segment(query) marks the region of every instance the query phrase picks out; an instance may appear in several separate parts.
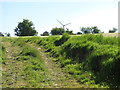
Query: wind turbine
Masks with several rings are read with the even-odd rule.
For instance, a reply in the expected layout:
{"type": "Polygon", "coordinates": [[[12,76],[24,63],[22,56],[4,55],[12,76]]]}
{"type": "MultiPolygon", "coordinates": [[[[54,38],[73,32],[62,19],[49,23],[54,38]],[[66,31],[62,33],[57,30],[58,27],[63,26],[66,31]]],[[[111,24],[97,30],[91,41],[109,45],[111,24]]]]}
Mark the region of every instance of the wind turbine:
{"type": "Polygon", "coordinates": [[[57,20],[63,27],[64,30],[64,27],[72,23],[63,24],[58,20],[57,20]]]}

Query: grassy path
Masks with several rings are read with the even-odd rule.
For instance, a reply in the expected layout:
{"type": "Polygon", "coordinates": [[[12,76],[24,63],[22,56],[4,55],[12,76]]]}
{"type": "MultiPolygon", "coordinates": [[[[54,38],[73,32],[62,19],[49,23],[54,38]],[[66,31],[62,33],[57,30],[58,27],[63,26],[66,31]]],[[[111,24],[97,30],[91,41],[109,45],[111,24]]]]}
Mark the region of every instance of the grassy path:
{"type": "Polygon", "coordinates": [[[48,73],[47,72],[48,76],[48,79],[52,82],[50,86],[48,87],[53,88],[87,88],[88,86],[83,84],[79,84],[75,79],[68,74],[63,71],[57,63],[58,62],[55,62],[54,58],[50,57],[49,54],[45,53],[44,49],[40,47],[35,46],[37,47],[34,46],[36,45],[33,45],[35,49],[36,47],[39,51],[41,56],[42,56],[42,60],[44,61],[45,65],[46,69],[47,67],[48,73]]]}
{"type": "Polygon", "coordinates": [[[51,60],[53,59],[51,58],[47,55],[44,53],[44,50],[43,52],[41,48],[38,48],[40,52],[45,63],[45,65],[49,72],[49,76],[51,83],[52,81],[52,86],[50,87],[63,88],[74,88],[83,87],[80,85],[73,79],[67,74],[63,73],[62,69],[57,65],[58,64],[51,60]]]}
{"type": "MultiPolygon", "coordinates": [[[[2,81],[2,85],[3,89],[5,87],[19,88],[24,87],[31,88],[82,88],[86,87],[87,88],[89,86],[80,84],[77,81],[68,74],[64,73],[62,69],[59,66],[54,60],[53,58],[49,57],[49,55],[43,51],[45,50],[43,49],[42,48],[31,44],[26,44],[40,53],[38,54],[41,56],[41,60],[44,62],[44,66],[46,69],[47,70],[43,73],[38,70],[36,70],[36,71],[32,69],[31,71],[24,71],[26,67],[25,66],[25,65],[30,67],[30,64],[32,67],[31,60],[25,61],[19,61],[17,60],[18,56],[21,51],[22,48],[18,46],[13,46],[10,41],[5,41],[4,43],[3,41],[3,46],[4,46],[6,50],[5,57],[6,58],[3,65],[2,66],[2,71],[3,69],[2,75],[3,73],[2,81]],[[24,74],[24,73],[28,72],[27,73],[28,74],[24,74]],[[30,75],[28,75],[29,72],[30,75]],[[26,65],[27,64],[29,65],[26,65]],[[37,78],[39,79],[36,79],[37,78]]],[[[41,63],[39,62],[37,61],[37,63],[41,63]]],[[[33,58],[34,62],[36,59],[34,60],[33,58]]]]}
{"type": "Polygon", "coordinates": [[[23,48],[19,46],[15,45],[12,45],[12,43],[8,41],[4,41],[6,42],[2,42],[2,44],[5,48],[5,59],[2,65],[2,88],[8,88],[6,87],[13,88],[40,88],[49,87],[50,80],[49,82],[47,79],[44,70],[40,70],[43,68],[37,66],[42,65],[40,61],[39,63],[40,60],[35,57],[36,58],[30,57],[29,56],[29,60],[22,60],[22,57],[21,60],[17,58],[19,58],[23,56],[19,56],[23,48]]]}
{"type": "Polygon", "coordinates": [[[6,50],[5,57],[6,55],[5,59],[6,57],[4,64],[2,66],[3,71],[2,74],[3,74],[2,77],[3,86],[1,87],[16,87],[16,88],[21,86],[26,85],[26,81],[22,78],[24,78],[22,75],[22,71],[23,63],[18,61],[16,61],[16,57],[18,57],[16,55],[20,52],[20,48],[17,46],[15,46],[13,47],[10,42],[4,42],[3,45],[5,48],[6,50]]]}

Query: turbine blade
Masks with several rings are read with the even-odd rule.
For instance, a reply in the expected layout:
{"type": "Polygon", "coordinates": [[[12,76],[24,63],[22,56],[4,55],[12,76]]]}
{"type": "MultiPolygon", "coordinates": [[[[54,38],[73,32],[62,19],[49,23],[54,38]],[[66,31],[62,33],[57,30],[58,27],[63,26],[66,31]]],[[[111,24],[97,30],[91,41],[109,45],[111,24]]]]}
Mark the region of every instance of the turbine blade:
{"type": "Polygon", "coordinates": [[[70,24],[72,23],[67,23],[69,24],[65,24],[65,26],[70,24]]]}
{"type": "Polygon", "coordinates": [[[63,25],[58,19],[57,21],[63,26],[63,25]]]}

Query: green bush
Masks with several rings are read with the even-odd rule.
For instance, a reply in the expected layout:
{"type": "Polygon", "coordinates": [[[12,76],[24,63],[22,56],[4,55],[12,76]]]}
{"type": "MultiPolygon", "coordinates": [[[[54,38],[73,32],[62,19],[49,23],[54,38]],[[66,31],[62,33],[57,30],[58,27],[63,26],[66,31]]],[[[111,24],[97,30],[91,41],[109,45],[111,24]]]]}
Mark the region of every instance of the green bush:
{"type": "Polygon", "coordinates": [[[120,64],[119,66],[120,62],[120,54],[118,54],[119,52],[118,53],[118,48],[116,47],[112,47],[112,45],[110,49],[110,46],[103,46],[103,47],[95,51],[92,56],[91,56],[89,60],[91,69],[94,73],[96,76],[97,81],[100,82],[104,82],[104,81],[111,85],[112,87],[117,85],[117,87],[120,83],[120,76],[119,78],[120,72],[119,73],[120,68],[120,64]]]}
{"type": "Polygon", "coordinates": [[[23,56],[30,56],[35,57],[39,56],[38,53],[39,55],[38,51],[31,47],[26,45],[24,45],[22,52],[20,54],[23,56]]]}
{"type": "Polygon", "coordinates": [[[65,43],[70,37],[71,36],[67,33],[64,33],[60,39],[55,41],[54,44],[55,42],[55,46],[59,46],[65,43]]]}
{"type": "Polygon", "coordinates": [[[70,40],[67,42],[63,45],[62,44],[62,49],[61,53],[62,55],[66,55],[66,58],[70,58],[74,61],[81,62],[85,60],[89,55],[91,55],[92,52],[97,48],[98,44],[88,41],[87,42],[74,40],[75,41],[70,40]]]}
{"type": "Polygon", "coordinates": [[[24,60],[30,60],[30,57],[28,56],[20,56],[15,59],[19,61],[24,60]]]}
{"type": "Polygon", "coordinates": [[[5,48],[1,43],[0,46],[0,62],[1,64],[1,60],[4,65],[5,63],[5,48]]]}

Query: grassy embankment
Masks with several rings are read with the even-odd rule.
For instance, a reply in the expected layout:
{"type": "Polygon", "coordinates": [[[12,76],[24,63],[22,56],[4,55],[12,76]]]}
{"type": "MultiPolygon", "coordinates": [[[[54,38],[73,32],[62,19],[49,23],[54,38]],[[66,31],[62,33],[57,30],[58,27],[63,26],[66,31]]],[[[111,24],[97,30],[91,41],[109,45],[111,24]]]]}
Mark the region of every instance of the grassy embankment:
{"type": "MultiPolygon", "coordinates": [[[[29,75],[23,79],[23,82],[27,80],[27,82],[32,82],[25,86],[26,87],[32,87],[36,86],[40,87],[39,84],[35,83],[40,80],[42,84],[44,81],[43,79],[48,78],[44,76],[41,80],[41,78],[36,78],[39,80],[35,80],[31,78],[31,75],[37,77],[38,73],[41,75],[42,73],[40,72],[47,72],[44,68],[44,63],[41,63],[44,61],[41,61],[37,58],[41,58],[39,54],[38,54],[36,50],[32,49],[30,45],[26,44],[27,43],[35,43],[39,46],[42,47],[40,46],[44,47],[46,52],[49,52],[52,57],[56,58],[54,61],[58,63],[59,61],[59,64],[61,67],[63,69],[68,73],[74,77],[78,82],[86,85],[92,88],[103,87],[119,87],[120,85],[120,76],[119,78],[120,72],[119,73],[120,65],[119,67],[120,61],[120,53],[118,45],[119,45],[119,42],[117,37],[104,37],[101,35],[87,35],[75,36],[63,35],[62,37],[56,36],[52,36],[43,38],[39,37],[20,37],[22,38],[7,40],[9,41],[13,44],[10,45],[10,47],[14,47],[17,46],[17,48],[21,49],[20,52],[17,52],[14,57],[16,63],[24,62],[23,65],[22,70],[26,71],[22,73],[24,76],[29,75]],[[36,84],[38,85],[33,85],[36,84]]],[[[6,83],[6,80],[5,82],[2,83],[6,83]]],[[[45,84],[44,82],[44,84],[43,87],[45,84]]]]}
{"type": "MultiPolygon", "coordinates": [[[[44,53],[44,49],[43,49],[40,47],[31,42],[27,43],[29,39],[28,37],[22,37],[18,38],[3,38],[1,45],[5,48],[3,50],[4,54],[2,60],[2,88],[8,88],[6,87],[13,88],[88,88],[88,86],[86,85],[77,83],[75,79],[73,78],[68,74],[63,72],[63,71],[59,66],[57,63],[53,62],[52,58],[51,58],[46,54],[44,53]]],[[[36,38],[35,36],[34,38],[36,38]]],[[[39,41],[39,38],[38,39],[39,41]]]]}
{"type": "Polygon", "coordinates": [[[45,67],[44,68],[44,63],[41,59],[41,57],[38,50],[37,50],[33,48],[32,47],[21,40],[18,41],[16,38],[3,38],[2,43],[2,52],[3,50],[2,57],[2,87],[4,88],[8,87],[13,88],[36,88],[49,87],[48,85],[50,82],[46,79],[48,78],[45,73],[47,73],[47,71],[45,67]],[[48,82],[45,82],[46,81],[48,82]]]}
{"type": "Polygon", "coordinates": [[[53,36],[44,38],[36,37],[32,37],[25,40],[28,42],[32,42],[36,43],[40,46],[43,46],[46,50],[46,52],[50,52],[50,55],[53,57],[57,58],[56,62],[60,62],[59,63],[63,69],[70,74],[75,78],[76,78],[78,82],[86,84],[90,86],[91,87],[99,87],[103,86],[110,87],[119,87],[120,85],[120,76],[119,78],[120,72],[119,73],[120,67],[120,53],[118,45],[119,44],[118,37],[104,37],[101,35],[90,35],[74,36],[70,37],[69,35],[63,35],[61,38],[57,36],[53,36]]]}

